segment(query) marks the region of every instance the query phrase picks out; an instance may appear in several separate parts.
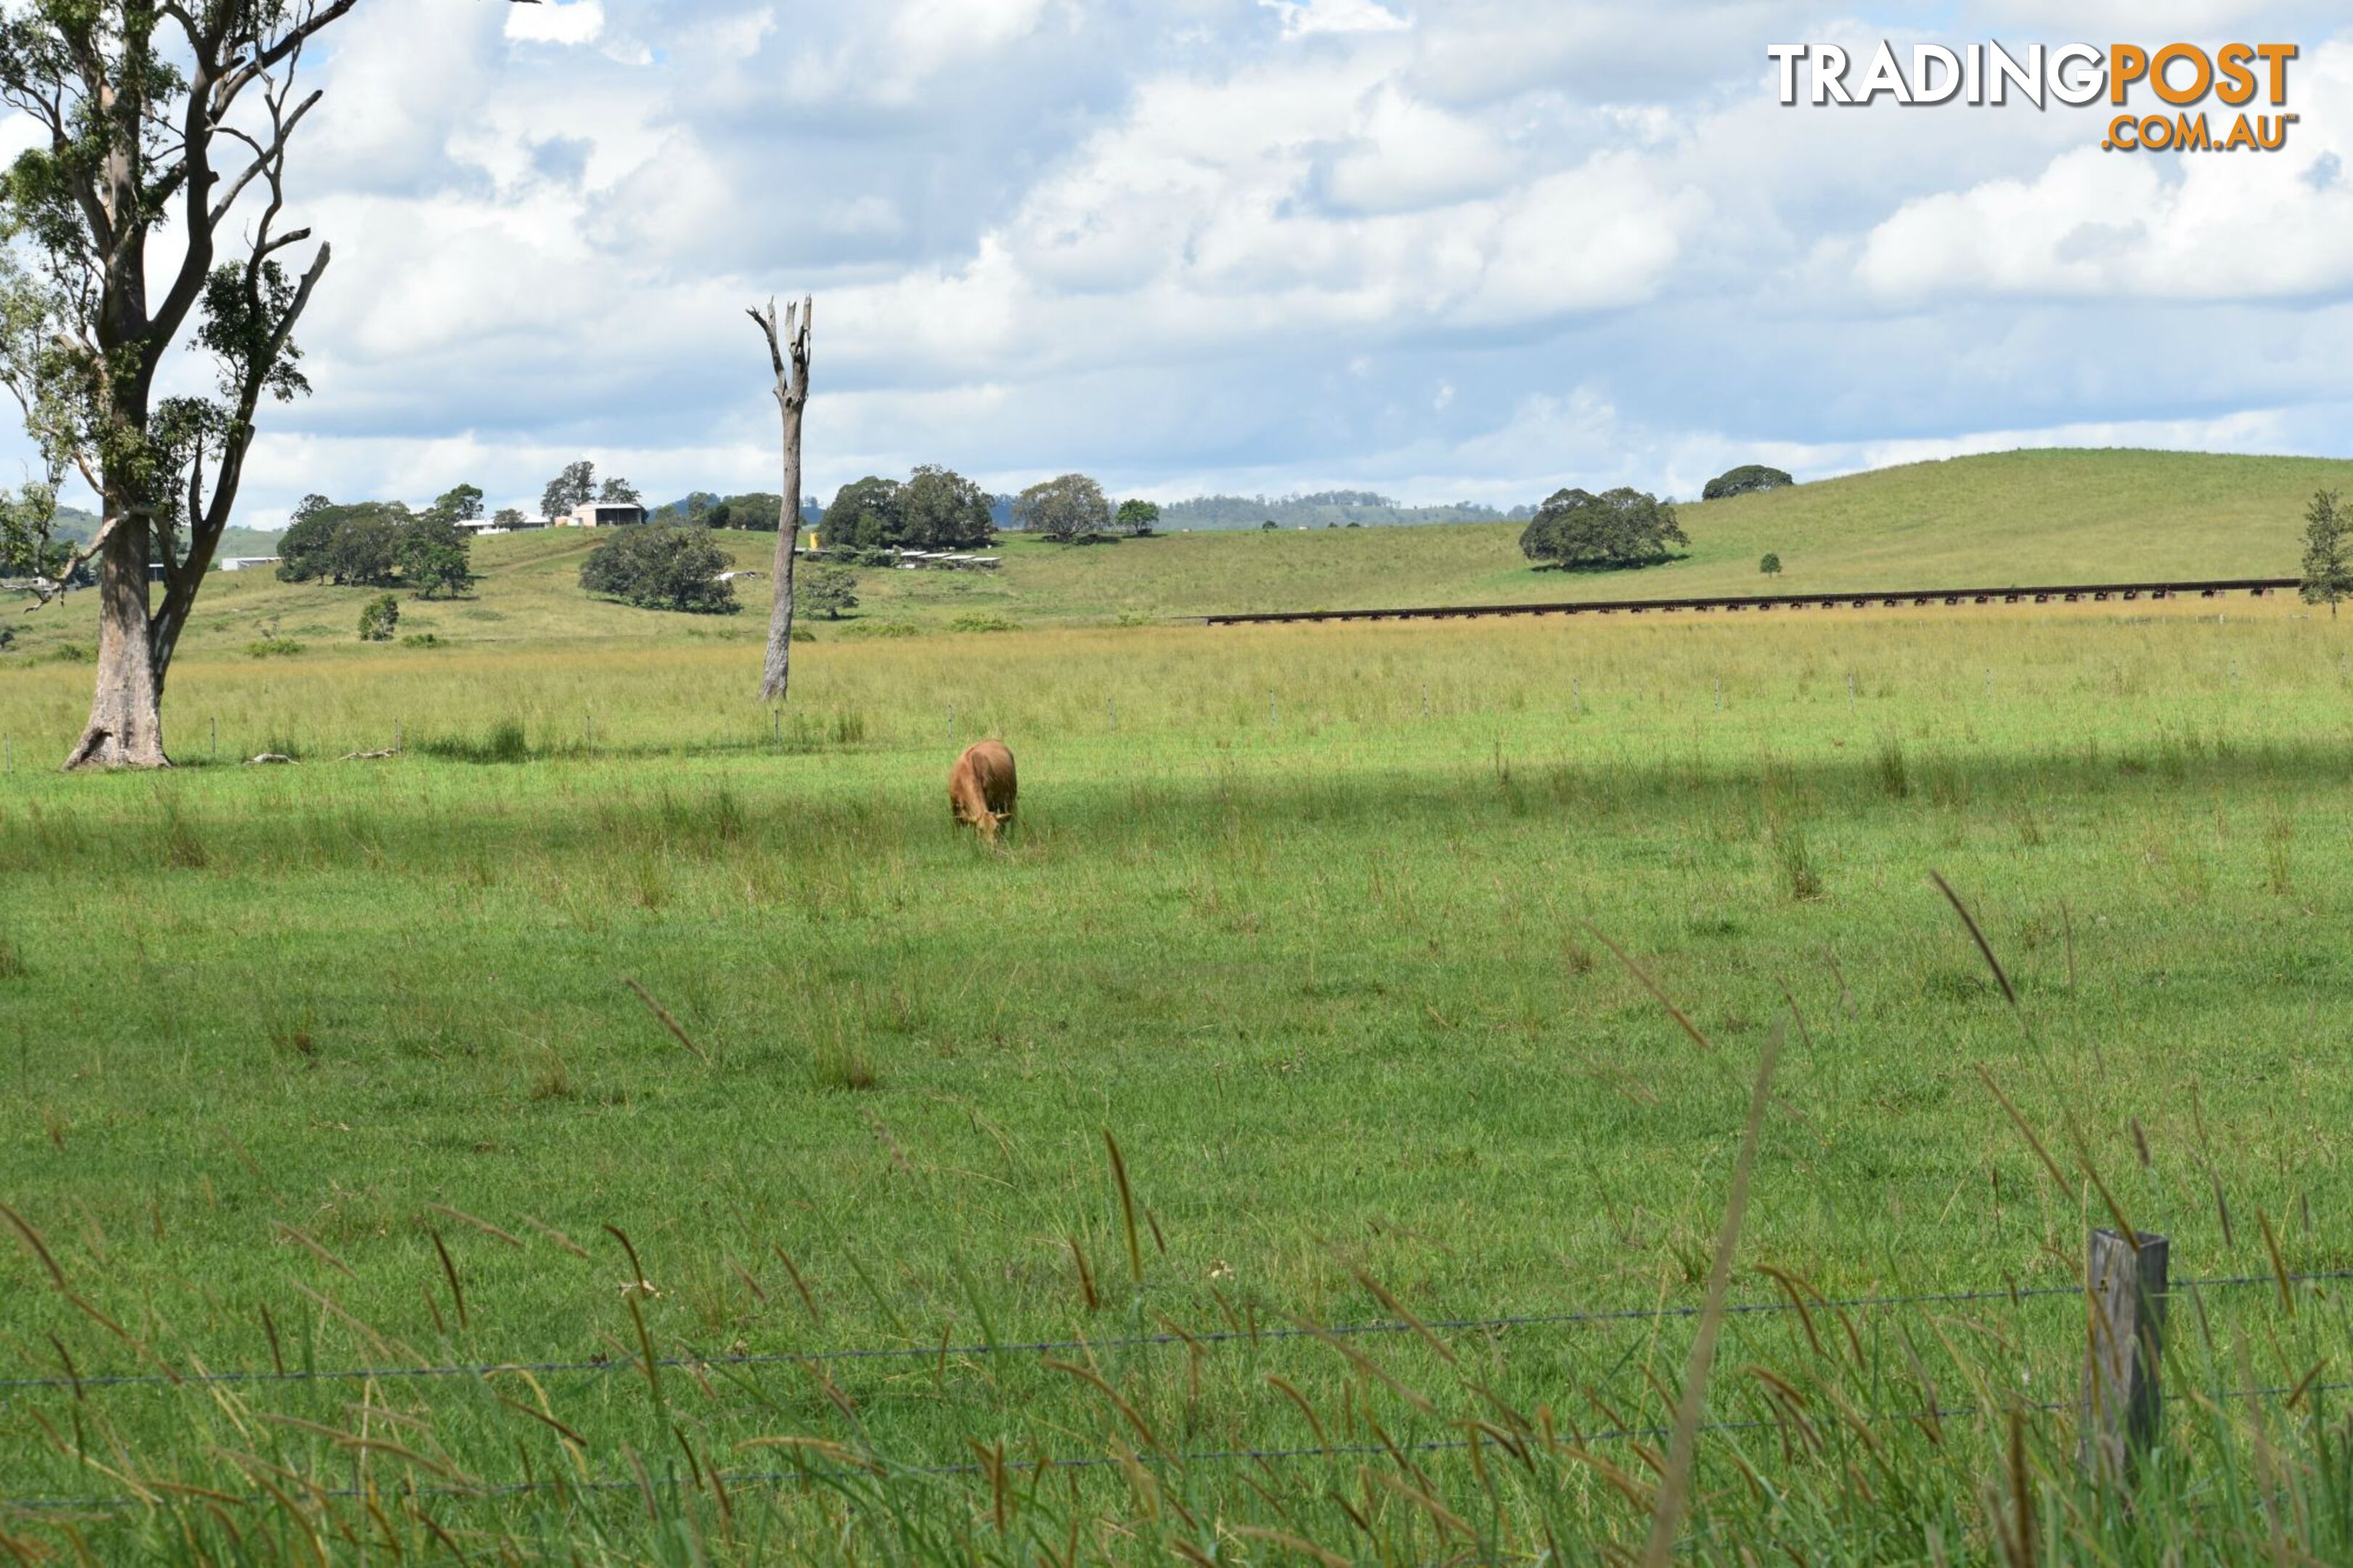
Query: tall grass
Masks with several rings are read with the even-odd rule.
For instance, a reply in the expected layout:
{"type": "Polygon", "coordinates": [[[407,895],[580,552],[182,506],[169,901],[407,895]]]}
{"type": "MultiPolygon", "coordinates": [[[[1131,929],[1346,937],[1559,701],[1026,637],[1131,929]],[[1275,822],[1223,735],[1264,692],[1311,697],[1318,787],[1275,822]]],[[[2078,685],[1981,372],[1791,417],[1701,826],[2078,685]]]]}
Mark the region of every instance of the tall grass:
{"type": "MultiPolygon", "coordinates": [[[[1706,1562],[2329,1562],[2353,1549],[2339,1403],[2349,1346],[2333,1283],[2186,1290],[2176,1304],[2168,1436],[2129,1508],[2076,1478],[2072,1425],[2084,1320],[2073,1284],[2094,1168],[2136,1223],[2172,1236],[2181,1273],[2253,1278],[2341,1268],[2348,1092],[2326,1051],[2339,1001],[2349,744],[2332,630],[2274,605],[2242,617],[1970,615],[1808,623],[1044,633],[808,649],[787,727],[749,700],[740,648],[493,659],[453,648],[343,665],[191,666],[174,702],[222,719],[225,756],[290,717],[308,761],[141,779],[14,774],[0,789],[0,900],[16,973],[0,975],[0,1377],[49,1380],[0,1391],[0,1496],[62,1501],[0,1517],[8,1542],[66,1560],[896,1561],[1627,1561],[1649,1538],[1694,1320],[1484,1321],[1700,1306],[1757,1058],[1785,1034],[1731,1295],[1807,1310],[1732,1315],[1714,1365],[1679,1552],[1706,1562]],[[955,747],[993,731],[1021,756],[1027,834],[1004,856],[969,854],[941,798],[955,747]],[[328,761],[396,731],[489,740],[514,722],[525,760],[328,761]],[[108,1375],[432,1365],[481,1369],[442,1378],[111,1385],[108,1375]],[[2014,1015],[1924,873],[1935,865],[1964,889],[2021,1004],[2014,1015]],[[2055,1176],[1983,1089],[1983,1066],[2062,1164],[2055,1176]],[[1984,1300],[1841,1308],[1840,1300],[1978,1289],[1984,1300]],[[1379,1320],[1398,1331],[1325,1338],[1276,1331],[1379,1320]],[[1681,1010],[1690,1034],[1593,933],[1598,930],[1681,1010]]],[[[70,670],[0,679],[17,756],[79,718],[70,670]]]]}
{"type": "MultiPolygon", "coordinates": [[[[1684,1313],[1575,1325],[1451,1324],[1405,1304],[1412,1287],[1335,1247],[1324,1298],[1280,1305],[1240,1285],[1185,1288],[1183,1260],[1231,1246],[1213,1231],[1176,1251],[1113,1142],[1109,1209],[1061,1237],[1070,1270],[1049,1287],[1104,1321],[1042,1349],[1001,1343],[971,1268],[955,1269],[976,1317],[931,1329],[881,1258],[820,1290],[787,1249],[727,1258],[728,1283],[682,1286],[622,1230],[586,1242],[526,1217],[512,1228],[443,1205],[408,1248],[429,1336],[338,1307],[341,1237],[282,1226],[290,1266],[322,1310],[246,1325],[260,1373],[367,1364],[369,1377],[210,1384],[196,1335],[155,1321],[114,1338],[139,1386],[88,1382],[69,1350],[25,1361],[44,1386],[13,1390],[6,1544],[26,1561],[78,1551],[111,1562],[313,1561],[328,1543],[428,1560],[762,1563],[786,1550],[816,1561],[1071,1562],[1075,1551],[1215,1560],[1631,1562],[1654,1529],[1696,1561],[2106,1563],[2339,1561],[2353,1546],[2341,1407],[2350,1342],[2328,1286],[2185,1287],[2161,1373],[2171,1394],[2160,1442],[2121,1489],[2080,1470],[2073,1411],[2083,1303],[2065,1295],[1852,1303],[1825,1293],[1794,1260],[1741,1248],[1736,1298],[1769,1310],[1730,1316],[1715,1376],[1686,1384],[1680,1374],[1694,1324],[1684,1313]],[[571,1307],[600,1329],[566,1368],[482,1364],[476,1345],[507,1259],[579,1277],[571,1307]],[[877,1361],[829,1357],[840,1289],[902,1321],[877,1361]],[[775,1309],[763,1359],[723,1339],[754,1303],[775,1309]],[[1121,1311],[1104,1264],[1124,1247],[1134,1292],[1121,1311]],[[461,1370],[418,1382],[396,1369],[446,1364],[461,1370]],[[657,1303],[683,1333],[649,1332],[657,1303]],[[1687,1431],[1666,1455],[1684,1390],[1687,1431]]],[[[106,1301],[118,1291],[102,1260],[60,1264],[50,1238],[11,1211],[15,1237],[60,1296],[106,1301]]],[[[1801,1158],[1804,1104],[1773,1111],[1759,1082],[1759,1163],[1801,1158]]],[[[871,1110],[864,1119],[885,1161],[924,1188],[923,1155],[871,1110]]],[[[2088,1183],[2041,1195],[2094,1203],[2088,1183]]]]}
{"type": "Polygon", "coordinates": [[[512,717],[493,721],[480,736],[446,736],[421,739],[417,748],[426,755],[455,761],[482,763],[512,763],[528,761],[533,755],[523,722],[512,717]]]}

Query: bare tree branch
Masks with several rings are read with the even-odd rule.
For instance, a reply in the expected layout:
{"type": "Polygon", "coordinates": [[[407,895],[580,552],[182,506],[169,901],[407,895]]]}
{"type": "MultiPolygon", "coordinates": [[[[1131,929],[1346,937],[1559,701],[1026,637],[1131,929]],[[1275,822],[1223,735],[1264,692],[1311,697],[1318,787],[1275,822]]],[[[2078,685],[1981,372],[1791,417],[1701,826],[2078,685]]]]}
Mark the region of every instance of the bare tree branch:
{"type": "Polygon", "coordinates": [[[261,149],[250,139],[237,132],[237,139],[257,146],[258,157],[232,182],[227,193],[215,203],[208,221],[216,230],[253,180],[273,165],[280,168],[289,138],[303,119],[323,97],[323,90],[315,90],[289,116],[280,116],[273,103],[274,139],[267,149],[261,149]]]}
{"type": "Polygon", "coordinates": [[[276,42],[264,46],[256,38],[257,51],[248,62],[222,77],[217,95],[223,100],[223,111],[250,80],[298,55],[311,37],[351,11],[357,0],[332,0],[322,7],[312,5],[304,19],[292,26],[276,42]]]}
{"type": "Polygon", "coordinates": [[[68,592],[71,580],[76,574],[101,553],[126,514],[119,514],[102,524],[87,545],[77,551],[70,552],[63,569],[54,581],[37,576],[32,588],[36,600],[33,611],[46,607],[68,592]]]}
{"type": "MultiPolygon", "coordinates": [[[[152,635],[159,685],[166,678],[176,644],[231,517],[254,431],[253,418],[268,380],[269,370],[278,363],[330,263],[332,247],[322,244],[263,353],[250,363],[239,389],[239,402],[222,443],[221,458],[209,501],[199,511],[194,499],[201,486],[192,487],[188,547],[185,560],[168,575],[164,603],[157,611],[152,635]]],[[[258,247],[248,263],[248,288],[253,287],[261,261],[274,246],[258,247]]],[[[289,242],[308,233],[305,229],[287,237],[289,242]]]]}

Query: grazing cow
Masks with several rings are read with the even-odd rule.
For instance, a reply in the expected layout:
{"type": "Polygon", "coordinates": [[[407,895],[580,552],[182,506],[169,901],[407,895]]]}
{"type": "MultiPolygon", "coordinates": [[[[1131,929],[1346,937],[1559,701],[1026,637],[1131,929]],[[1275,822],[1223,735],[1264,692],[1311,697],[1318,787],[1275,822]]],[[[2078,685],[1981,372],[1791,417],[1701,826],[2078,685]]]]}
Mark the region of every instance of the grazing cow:
{"type": "Polygon", "coordinates": [[[1014,758],[1003,742],[992,739],[977,742],[964,751],[952,770],[948,788],[953,816],[956,824],[974,826],[988,843],[995,844],[1000,830],[1012,819],[1016,807],[1018,786],[1014,758]]]}

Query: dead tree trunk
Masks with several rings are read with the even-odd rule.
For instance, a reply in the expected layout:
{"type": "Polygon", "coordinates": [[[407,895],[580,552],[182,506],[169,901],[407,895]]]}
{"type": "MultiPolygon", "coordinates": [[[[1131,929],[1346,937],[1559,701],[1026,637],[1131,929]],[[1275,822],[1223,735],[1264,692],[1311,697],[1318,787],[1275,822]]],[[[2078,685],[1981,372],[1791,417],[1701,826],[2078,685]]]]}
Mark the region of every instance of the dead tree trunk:
{"type": "Polygon", "coordinates": [[[773,573],[774,596],[761,692],[763,701],[785,701],[787,693],[794,608],[796,543],[800,521],[803,421],[809,391],[810,336],[813,300],[806,297],[798,307],[786,306],[780,324],[775,302],[749,312],[766,338],[776,381],[774,394],[781,408],[783,437],[783,489],[777,545],[773,573]]]}

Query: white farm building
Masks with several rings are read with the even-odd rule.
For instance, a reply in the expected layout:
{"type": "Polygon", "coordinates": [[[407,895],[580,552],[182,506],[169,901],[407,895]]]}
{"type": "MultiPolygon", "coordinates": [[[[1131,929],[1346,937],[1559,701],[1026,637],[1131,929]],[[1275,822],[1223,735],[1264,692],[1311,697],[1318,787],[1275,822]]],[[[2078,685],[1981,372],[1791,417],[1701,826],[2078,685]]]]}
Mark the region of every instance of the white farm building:
{"type": "Polygon", "coordinates": [[[554,518],[525,518],[515,521],[501,522],[496,516],[460,521],[457,526],[478,536],[550,528],[589,528],[631,526],[646,521],[648,514],[645,508],[634,503],[591,501],[554,518]]]}
{"type": "Polygon", "coordinates": [[[630,526],[644,522],[648,515],[644,506],[634,503],[596,501],[581,504],[567,514],[550,520],[551,526],[587,528],[630,526]]]}

